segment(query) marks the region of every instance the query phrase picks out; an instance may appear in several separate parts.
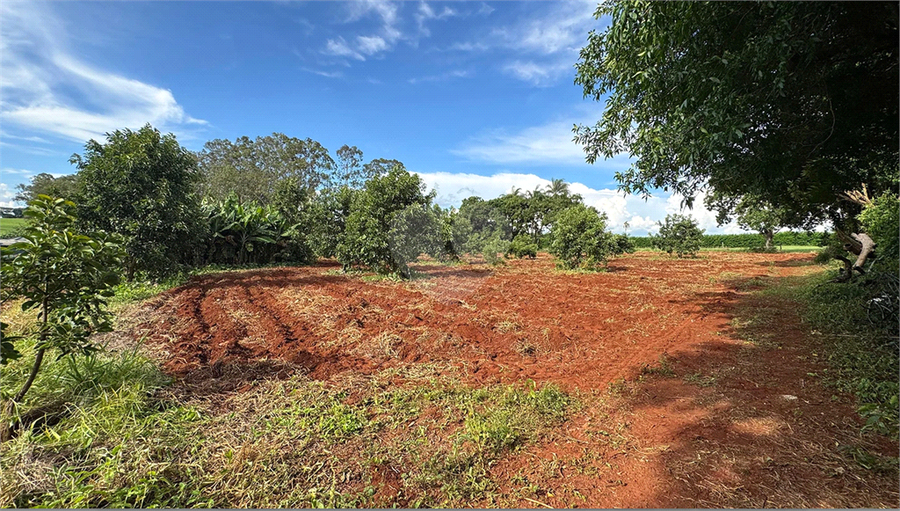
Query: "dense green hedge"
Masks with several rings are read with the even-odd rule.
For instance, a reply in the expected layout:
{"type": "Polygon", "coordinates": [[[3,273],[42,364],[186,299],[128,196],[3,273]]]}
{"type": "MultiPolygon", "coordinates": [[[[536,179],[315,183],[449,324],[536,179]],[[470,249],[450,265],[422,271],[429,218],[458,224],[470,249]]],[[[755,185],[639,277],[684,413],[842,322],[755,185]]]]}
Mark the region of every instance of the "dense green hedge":
{"type": "MultiPolygon", "coordinates": [[[[761,234],[751,234],[704,235],[700,246],[704,248],[747,248],[764,246],[765,240],[761,234]]],[[[774,242],[775,246],[823,246],[827,245],[830,235],[829,233],[788,232],[775,233],[774,242]]],[[[651,237],[632,237],[635,248],[652,248],[651,237]]]]}

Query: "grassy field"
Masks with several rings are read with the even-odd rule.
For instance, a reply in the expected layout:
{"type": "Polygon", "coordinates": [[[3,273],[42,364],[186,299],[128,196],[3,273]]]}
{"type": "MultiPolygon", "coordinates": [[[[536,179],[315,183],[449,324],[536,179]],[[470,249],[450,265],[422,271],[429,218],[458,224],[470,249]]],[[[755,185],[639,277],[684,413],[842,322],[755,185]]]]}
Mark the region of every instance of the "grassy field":
{"type": "Polygon", "coordinates": [[[0,218],[0,237],[7,236],[11,231],[16,230],[25,225],[27,219],[21,218],[0,218]]]}

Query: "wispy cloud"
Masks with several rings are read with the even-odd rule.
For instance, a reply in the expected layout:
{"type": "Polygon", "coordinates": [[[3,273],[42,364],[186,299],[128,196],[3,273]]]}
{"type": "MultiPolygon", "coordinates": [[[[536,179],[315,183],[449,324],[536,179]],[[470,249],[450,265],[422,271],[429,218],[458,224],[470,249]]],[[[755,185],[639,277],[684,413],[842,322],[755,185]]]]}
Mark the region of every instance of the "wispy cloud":
{"type": "Polygon", "coordinates": [[[455,78],[462,78],[470,76],[470,72],[465,70],[455,70],[441,74],[409,79],[407,83],[416,84],[426,82],[446,81],[455,78]]]}
{"type": "Polygon", "coordinates": [[[343,73],[339,71],[332,72],[313,69],[309,68],[303,67],[301,69],[306,72],[329,78],[339,78],[343,77],[343,73]]]}
{"type": "Polygon", "coordinates": [[[568,73],[574,77],[573,63],[565,61],[561,62],[550,62],[540,63],[532,61],[523,61],[515,60],[507,64],[503,67],[503,71],[514,76],[519,79],[530,83],[535,86],[540,87],[550,86],[556,83],[559,78],[568,73]]]}
{"type": "Polygon", "coordinates": [[[4,21],[0,30],[0,50],[4,57],[0,66],[0,91],[3,95],[0,117],[9,129],[16,128],[15,136],[21,139],[33,137],[26,132],[38,132],[80,142],[93,138],[100,138],[107,132],[125,127],[136,128],[148,122],[162,129],[183,129],[190,125],[201,125],[207,122],[187,115],[175,99],[171,91],[85,64],[72,50],[66,35],[66,26],[55,16],[49,5],[40,3],[20,3],[7,1],[0,3],[0,16],[4,21]]]}
{"type": "Polygon", "coordinates": [[[322,53],[328,55],[353,58],[357,60],[364,61],[365,57],[360,53],[350,47],[343,37],[340,36],[336,39],[328,39],[326,42],[326,46],[322,53]]]}
{"type": "Polygon", "coordinates": [[[581,146],[573,141],[572,127],[579,119],[572,121],[558,121],[538,126],[529,127],[512,134],[499,130],[473,137],[459,149],[450,152],[469,159],[494,164],[552,164],[585,165],[585,157],[581,146]]]}
{"type": "Polygon", "coordinates": [[[501,69],[510,76],[538,87],[553,85],[570,72],[578,57],[578,50],[584,45],[589,31],[598,25],[592,16],[597,4],[586,0],[570,0],[563,2],[534,3],[540,6],[530,12],[528,16],[506,25],[497,27],[476,40],[456,42],[446,48],[450,51],[471,52],[500,51],[501,69]]]}

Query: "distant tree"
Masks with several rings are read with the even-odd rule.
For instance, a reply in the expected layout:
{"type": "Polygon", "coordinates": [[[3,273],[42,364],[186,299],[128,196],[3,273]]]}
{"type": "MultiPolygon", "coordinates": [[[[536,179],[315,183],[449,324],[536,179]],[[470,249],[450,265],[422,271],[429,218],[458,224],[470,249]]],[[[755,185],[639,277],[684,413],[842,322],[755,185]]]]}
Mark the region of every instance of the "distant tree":
{"type": "Polygon", "coordinates": [[[336,257],[337,249],[346,229],[346,224],[351,212],[351,207],[355,198],[362,191],[345,186],[327,188],[314,193],[303,224],[309,234],[308,238],[313,252],[320,257],[336,257]]]}
{"type": "Polygon", "coordinates": [[[362,174],[365,180],[371,179],[371,178],[384,176],[395,168],[399,168],[405,170],[404,164],[398,160],[379,158],[378,159],[374,159],[364,165],[363,164],[362,174]]]}
{"type": "Polygon", "coordinates": [[[47,173],[41,173],[32,177],[30,183],[17,185],[18,194],[14,197],[14,201],[25,202],[29,202],[35,199],[39,195],[46,195],[51,197],[64,198],[69,200],[73,200],[77,191],[77,174],[68,175],[57,177],[47,173]]]}
{"type": "Polygon", "coordinates": [[[220,139],[209,141],[198,155],[200,171],[203,177],[201,184],[202,194],[223,202],[233,191],[240,201],[254,201],[263,206],[272,200],[278,181],[289,178],[295,179],[303,186],[311,190],[330,183],[336,166],[328,151],[320,143],[308,138],[304,140],[287,136],[281,133],[274,133],[269,136],[256,138],[240,137],[233,142],[220,139]]]}
{"type": "Polygon", "coordinates": [[[591,270],[597,270],[605,266],[609,257],[621,254],[627,247],[614,235],[606,230],[606,214],[601,214],[594,208],[579,204],[562,211],[559,215],[551,233],[551,240],[550,250],[558,259],[558,266],[568,269],[581,268],[591,270]]]}
{"type": "Polygon", "coordinates": [[[47,350],[58,349],[60,356],[90,353],[97,348],[90,336],[96,332],[110,331],[112,316],[105,309],[107,299],[113,295],[112,288],[120,281],[117,273],[123,253],[115,238],[101,233],[89,237],[76,229],[75,203],[61,199],[40,195],[30,202],[25,214],[30,221],[23,235],[26,241],[2,248],[3,301],[12,298],[24,297],[23,311],[37,311],[37,320],[25,335],[14,338],[3,335],[2,364],[21,355],[13,342],[31,338],[35,340],[35,359],[28,377],[17,393],[11,397],[10,405],[22,401],[36,378],[47,350]]]}
{"type": "Polygon", "coordinates": [[[553,196],[568,196],[570,193],[569,188],[569,184],[562,179],[552,179],[551,184],[547,188],[547,193],[553,196]]]}
{"type": "Polygon", "coordinates": [[[199,202],[195,192],[199,177],[195,156],[179,145],[173,133],[164,136],[149,124],[136,131],[125,129],[108,133],[106,144],[91,140],[85,145],[85,155],[73,155],[70,161],[78,167],[79,224],[87,231],[96,230],[122,235],[126,254],[125,263],[127,278],[132,281],[136,271],[145,271],[153,275],[162,275],[176,271],[183,265],[193,263],[202,224],[199,202]]]}
{"type": "Polygon", "coordinates": [[[752,195],[747,195],[737,198],[724,197],[720,194],[713,193],[707,196],[706,203],[707,207],[718,211],[717,220],[720,226],[730,221],[732,215],[736,217],[738,225],[741,229],[756,231],[763,235],[765,239],[764,250],[773,250],[774,235],[783,228],[788,227],[789,212],[784,207],[776,207],[760,196],[752,195]]]}
{"type": "Polygon", "coordinates": [[[655,236],[651,235],[653,246],[670,254],[676,253],[679,258],[686,255],[695,256],[700,248],[703,232],[692,217],[678,214],[667,215],[664,222],[658,222],[660,232],[655,236]]]}
{"type": "Polygon", "coordinates": [[[332,182],[336,185],[347,185],[353,188],[358,188],[362,186],[367,178],[364,173],[362,164],[363,152],[355,146],[344,145],[336,151],[337,161],[337,171],[332,182]]]}
{"type": "Polygon", "coordinates": [[[364,265],[380,273],[396,273],[405,278],[410,278],[409,263],[424,251],[436,254],[440,249],[440,226],[430,206],[435,193],[425,193],[425,185],[419,176],[408,172],[400,166],[396,166],[385,175],[370,179],[363,190],[352,198],[350,212],[336,250],[338,259],[345,269],[357,264],[364,265]]]}
{"type": "Polygon", "coordinates": [[[511,239],[511,226],[495,200],[487,201],[473,196],[463,200],[458,213],[458,219],[454,224],[454,238],[460,246],[460,252],[473,254],[482,252],[486,243],[490,240],[494,239],[507,241],[511,239]]]}

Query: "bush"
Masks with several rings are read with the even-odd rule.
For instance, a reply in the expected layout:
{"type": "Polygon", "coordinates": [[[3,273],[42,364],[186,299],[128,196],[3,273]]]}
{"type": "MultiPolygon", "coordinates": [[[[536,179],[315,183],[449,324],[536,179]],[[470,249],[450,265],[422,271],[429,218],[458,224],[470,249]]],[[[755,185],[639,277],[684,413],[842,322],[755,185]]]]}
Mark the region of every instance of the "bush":
{"type": "Polygon", "coordinates": [[[430,206],[435,193],[424,194],[425,186],[420,177],[397,166],[383,176],[370,179],[363,190],[353,196],[344,231],[336,248],[336,256],[346,270],[356,264],[364,265],[379,273],[397,273],[407,279],[410,275],[408,263],[414,261],[423,250],[436,254],[439,250],[440,240],[439,224],[430,206]]]}
{"type": "Polygon", "coordinates": [[[875,199],[871,204],[867,205],[858,217],[863,229],[877,244],[876,249],[877,260],[876,265],[879,269],[896,274],[898,266],[898,261],[900,254],[900,203],[897,196],[889,192],[875,199]]]}
{"type": "Polygon", "coordinates": [[[508,254],[509,254],[518,258],[522,258],[527,256],[531,258],[536,258],[538,247],[538,245],[534,243],[531,237],[520,233],[509,245],[508,254]]]}
{"type": "Polygon", "coordinates": [[[551,232],[552,236],[550,251],[559,259],[558,266],[568,269],[580,268],[590,270],[597,270],[606,265],[607,259],[611,256],[620,254],[630,247],[626,237],[612,234],[606,230],[606,216],[600,214],[594,208],[579,204],[562,211],[557,217],[551,232]]]}
{"type": "Polygon", "coordinates": [[[485,261],[494,266],[506,264],[501,255],[508,253],[510,242],[504,240],[498,236],[494,236],[484,243],[482,251],[482,255],[485,261]]]}
{"type": "Polygon", "coordinates": [[[676,214],[667,215],[664,222],[658,222],[659,232],[657,236],[653,236],[653,243],[655,247],[670,254],[676,253],[679,258],[687,255],[694,256],[700,248],[703,232],[692,217],[676,214]]]}
{"type": "Polygon", "coordinates": [[[83,231],[97,230],[122,235],[126,252],[125,263],[128,279],[132,280],[136,272],[145,271],[152,276],[171,275],[194,263],[197,255],[196,241],[201,235],[203,227],[199,201],[194,192],[200,179],[194,154],[179,145],[173,134],[163,135],[148,124],[136,132],[126,129],[108,133],[105,145],[93,140],[85,144],[85,156],[73,155],[71,162],[78,166],[78,217],[83,231]]]}

